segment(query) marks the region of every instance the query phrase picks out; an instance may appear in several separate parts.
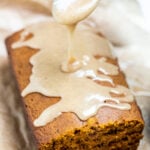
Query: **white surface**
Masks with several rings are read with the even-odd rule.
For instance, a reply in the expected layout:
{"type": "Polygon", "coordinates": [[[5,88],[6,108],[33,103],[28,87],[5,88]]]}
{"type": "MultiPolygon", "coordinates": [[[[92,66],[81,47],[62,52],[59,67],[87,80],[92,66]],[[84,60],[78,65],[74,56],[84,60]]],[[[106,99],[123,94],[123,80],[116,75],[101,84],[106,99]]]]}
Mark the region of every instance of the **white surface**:
{"type": "Polygon", "coordinates": [[[143,16],[145,20],[146,25],[145,28],[146,29],[150,32],[150,14],[149,16],[150,12],[150,1],[148,0],[137,0],[139,3],[143,16]]]}
{"type": "MultiPolygon", "coordinates": [[[[125,72],[128,78],[128,80],[133,89],[134,86],[142,87],[141,92],[150,90],[150,63],[149,59],[150,55],[150,8],[149,0],[138,0],[139,4],[134,0],[101,0],[99,8],[92,15],[89,19],[94,20],[95,23],[89,24],[94,27],[98,28],[113,44],[114,53],[118,56],[119,61],[122,68],[125,72]]],[[[29,150],[31,146],[31,142],[29,140],[29,136],[25,128],[25,123],[23,119],[23,115],[21,109],[15,102],[15,93],[14,88],[13,81],[11,81],[11,75],[9,71],[7,59],[7,55],[5,47],[4,41],[7,36],[13,32],[18,30],[29,24],[43,20],[48,18],[48,16],[50,13],[47,8],[51,5],[51,0],[33,0],[34,2],[27,0],[1,0],[0,3],[0,150],[5,146],[5,150],[17,150],[24,149],[29,150]],[[18,125],[19,130],[17,133],[14,126],[18,125]],[[38,2],[44,6],[34,3],[38,2]],[[12,121],[12,117],[14,118],[12,121]],[[15,145],[15,141],[17,141],[15,145]]],[[[138,97],[138,102],[142,110],[143,115],[146,122],[146,127],[144,133],[145,137],[141,144],[140,150],[149,150],[150,146],[150,139],[148,134],[150,134],[149,120],[149,97],[145,98],[144,96],[142,97],[138,97]]],[[[149,91],[145,94],[149,95],[149,91]]]]}

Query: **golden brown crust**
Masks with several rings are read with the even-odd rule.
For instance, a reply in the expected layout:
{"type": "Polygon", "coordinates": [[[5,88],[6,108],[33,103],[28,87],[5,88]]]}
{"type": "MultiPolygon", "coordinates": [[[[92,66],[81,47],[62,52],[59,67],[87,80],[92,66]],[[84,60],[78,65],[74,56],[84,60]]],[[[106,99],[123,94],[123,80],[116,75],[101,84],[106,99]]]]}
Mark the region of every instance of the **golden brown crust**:
{"type": "MultiPolygon", "coordinates": [[[[34,119],[38,117],[43,110],[49,106],[59,101],[59,98],[49,97],[44,96],[38,93],[33,93],[28,95],[24,98],[22,98],[24,104],[26,108],[27,115],[37,143],[38,143],[38,147],[41,147],[41,143],[42,144],[50,143],[51,140],[60,137],[60,135],[64,135],[67,132],[84,126],[85,125],[94,123],[90,120],[96,120],[100,125],[112,123],[112,124],[116,122],[121,123],[127,121],[137,121],[143,125],[144,125],[144,123],[140,111],[135,101],[132,104],[132,109],[128,111],[123,111],[107,107],[104,107],[99,110],[96,116],[92,118],[87,121],[81,121],[75,114],[71,113],[64,113],[53,121],[54,122],[49,123],[45,126],[36,128],[32,125],[34,119]]],[[[25,47],[19,48],[15,50],[12,49],[11,45],[19,39],[21,31],[6,39],[6,43],[11,62],[14,73],[17,80],[18,85],[20,92],[28,85],[32,67],[30,63],[29,62],[29,58],[37,52],[38,50],[33,49],[28,47],[25,47]]],[[[113,79],[115,84],[119,84],[122,85],[127,86],[127,84],[125,80],[124,74],[120,71],[119,75],[115,76],[112,76],[113,79]]],[[[115,60],[109,59],[110,63],[117,64],[117,60],[115,60]]],[[[103,84],[107,84],[105,83],[100,83],[103,84]]]]}

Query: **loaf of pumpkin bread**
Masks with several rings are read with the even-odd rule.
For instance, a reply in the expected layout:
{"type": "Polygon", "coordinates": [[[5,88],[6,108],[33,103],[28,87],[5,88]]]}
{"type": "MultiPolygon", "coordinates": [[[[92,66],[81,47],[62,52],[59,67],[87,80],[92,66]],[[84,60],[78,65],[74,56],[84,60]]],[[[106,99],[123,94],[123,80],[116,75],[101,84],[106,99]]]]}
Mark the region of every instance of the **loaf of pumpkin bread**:
{"type": "MultiPolygon", "coordinates": [[[[33,121],[49,106],[53,105],[59,101],[60,101],[60,97],[48,97],[36,92],[35,92],[19,99],[23,102],[25,111],[27,116],[27,120],[32,131],[35,140],[35,144],[38,150],[136,150],[142,137],[142,131],[144,126],[144,122],[139,108],[136,102],[137,101],[131,102],[131,110],[121,110],[108,107],[103,107],[99,109],[96,115],[84,121],[79,118],[75,113],[70,112],[66,112],[61,115],[50,122],[44,126],[36,127],[33,125],[33,121]]],[[[13,43],[17,42],[20,38],[22,31],[20,31],[7,38],[6,43],[12,68],[18,87],[19,92],[21,93],[25,87],[29,84],[30,80],[29,79],[32,72],[32,66],[29,62],[29,58],[38,52],[38,49],[32,48],[28,46],[23,46],[14,50],[12,47],[13,43]]],[[[119,70],[119,74],[115,76],[111,76],[115,84],[124,86],[128,87],[127,83],[126,83],[124,74],[119,70]]],[[[109,62],[113,64],[118,65],[117,60],[115,59],[107,58],[109,62]]],[[[32,37],[34,35],[28,35],[26,40],[32,37]]],[[[102,84],[107,84],[106,82],[102,84]]]]}

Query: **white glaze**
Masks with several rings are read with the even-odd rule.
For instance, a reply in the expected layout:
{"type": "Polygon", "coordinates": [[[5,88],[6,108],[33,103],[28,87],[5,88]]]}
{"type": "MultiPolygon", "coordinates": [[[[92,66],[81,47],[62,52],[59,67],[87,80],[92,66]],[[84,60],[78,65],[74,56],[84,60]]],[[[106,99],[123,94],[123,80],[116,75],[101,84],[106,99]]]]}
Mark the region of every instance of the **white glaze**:
{"type": "Polygon", "coordinates": [[[98,70],[106,75],[117,75],[119,73],[118,70],[118,66],[108,63],[107,62],[106,58],[102,57],[104,58],[99,59],[100,64],[100,68],[99,66],[98,70]]]}
{"type": "Polygon", "coordinates": [[[73,112],[77,114],[79,118],[85,120],[92,116],[96,114],[99,108],[106,106],[126,110],[130,109],[130,105],[128,103],[133,101],[133,97],[129,90],[123,86],[109,87],[99,85],[95,81],[96,79],[106,81],[113,85],[112,79],[108,75],[108,73],[114,75],[118,74],[118,67],[107,62],[107,58],[96,59],[94,56],[99,54],[105,57],[112,57],[109,48],[107,41],[103,38],[99,36],[91,29],[84,26],[79,26],[75,33],[74,38],[75,44],[77,48],[74,52],[74,56],[83,63],[83,67],[79,70],[73,73],[66,73],[62,72],[60,68],[62,63],[67,57],[67,49],[68,43],[67,36],[67,32],[66,28],[56,23],[49,22],[31,26],[27,28],[24,32],[28,32],[33,34],[34,36],[30,39],[26,41],[19,41],[13,45],[13,48],[28,46],[34,48],[38,48],[40,51],[31,57],[30,61],[33,66],[32,73],[29,85],[22,91],[22,97],[33,92],[38,92],[44,94],[42,95],[61,97],[61,101],[52,106],[47,108],[34,122],[34,126],[41,126],[45,125],[52,120],[57,117],[63,112],[73,112]],[[111,93],[117,94],[123,94],[125,97],[115,97],[111,96],[111,93]],[[105,69],[104,74],[97,74],[99,68],[105,69]],[[111,103],[105,102],[105,100],[109,100],[115,103],[111,103]],[[108,68],[109,65],[113,65],[108,72],[108,68]],[[79,71],[84,73],[79,76],[79,71]],[[91,76],[91,79],[86,78],[91,76]]]}

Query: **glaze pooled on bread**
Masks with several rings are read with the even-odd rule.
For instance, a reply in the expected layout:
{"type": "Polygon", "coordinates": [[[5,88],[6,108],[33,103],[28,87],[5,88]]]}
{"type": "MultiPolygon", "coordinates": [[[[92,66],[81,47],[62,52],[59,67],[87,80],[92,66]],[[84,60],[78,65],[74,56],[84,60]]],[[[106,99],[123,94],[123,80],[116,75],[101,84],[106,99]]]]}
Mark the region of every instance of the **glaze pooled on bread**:
{"type": "Polygon", "coordinates": [[[30,61],[33,66],[32,74],[30,78],[30,84],[22,91],[22,97],[34,92],[38,92],[46,96],[62,97],[60,101],[44,110],[40,116],[34,121],[34,126],[43,126],[52,121],[64,112],[74,112],[81,120],[85,120],[97,114],[99,108],[106,106],[123,110],[129,110],[131,107],[129,103],[133,101],[133,97],[128,88],[120,85],[115,85],[111,77],[119,74],[118,66],[107,62],[107,57],[112,57],[109,51],[107,40],[97,35],[94,30],[85,26],[79,26],[79,30],[75,31],[76,24],[90,14],[95,8],[97,6],[98,0],[88,1],[90,0],[74,0],[68,1],[56,0],[52,2],[52,8],[54,16],[58,22],[65,24],[69,31],[69,38],[67,35],[67,29],[56,23],[40,24],[36,26],[28,27],[22,34],[20,41],[19,41],[12,46],[15,48],[26,46],[33,48],[39,49],[39,52],[30,59],[30,61]],[[28,33],[33,35],[33,37],[24,41],[28,33]],[[108,82],[110,86],[105,86],[98,83],[101,82],[108,82]],[[100,58],[96,57],[97,55],[105,56],[100,58]]]}
{"type": "Polygon", "coordinates": [[[13,44],[13,48],[28,46],[33,48],[37,48],[40,50],[35,55],[31,57],[30,61],[33,66],[32,73],[29,85],[23,90],[22,95],[25,96],[32,92],[38,92],[44,94],[42,95],[61,97],[60,101],[52,106],[47,108],[33,124],[37,126],[41,126],[46,124],[51,121],[58,116],[63,112],[73,112],[77,114],[79,118],[85,120],[94,115],[95,115],[100,107],[107,106],[119,109],[130,109],[130,105],[129,103],[133,101],[133,97],[129,90],[126,87],[118,85],[108,86],[103,86],[94,81],[98,77],[101,81],[104,80],[112,84],[114,83],[110,80],[111,76],[117,75],[119,70],[117,66],[113,64],[107,62],[107,57],[112,58],[107,40],[97,35],[92,29],[82,25],[78,27],[75,33],[74,39],[76,47],[79,47],[74,52],[74,56],[83,62],[83,67],[79,70],[73,73],[65,73],[61,71],[60,67],[61,63],[67,58],[67,32],[66,28],[56,23],[48,22],[32,26],[27,28],[24,32],[29,32],[34,36],[28,40],[24,41],[19,41],[13,44]],[[99,54],[106,58],[95,58],[99,54]],[[117,94],[117,97],[112,95],[111,93],[117,94]],[[83,75],[80,75],[82,71],[83,75]],[[124,96],[118,96],[122,94],[124,96]],[[109,100],[108,102],[105,100],[109,100]]]}

